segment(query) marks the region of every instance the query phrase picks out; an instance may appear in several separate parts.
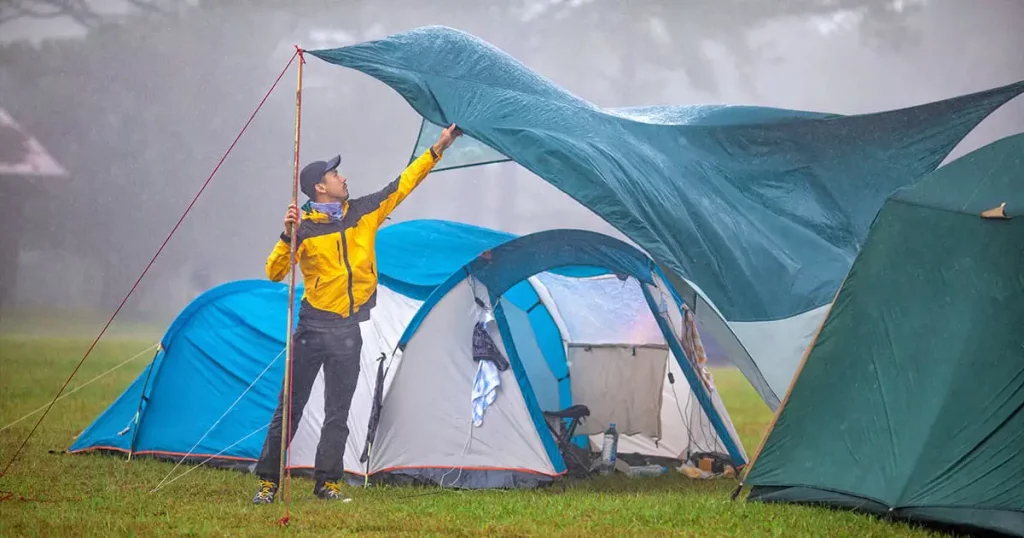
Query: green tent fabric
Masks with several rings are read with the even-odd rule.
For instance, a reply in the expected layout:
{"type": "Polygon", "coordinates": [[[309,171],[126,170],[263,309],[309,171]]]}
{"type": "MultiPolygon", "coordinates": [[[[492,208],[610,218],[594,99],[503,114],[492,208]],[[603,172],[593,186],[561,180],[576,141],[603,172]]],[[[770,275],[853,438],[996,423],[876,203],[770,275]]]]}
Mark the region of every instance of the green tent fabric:
{"type": "Polygon", "coordinates": [[[914,186],[897,191],[882,207],[792,388],[745,480],[752,487],[749,499],[772,502],[819,503],[935,523],[963,525],[1024,536],[1024,133],[992,143],[939,169],[914,186]],[[1006,219],[981,218],[981,213],[1005,203],[1006,219]]]}

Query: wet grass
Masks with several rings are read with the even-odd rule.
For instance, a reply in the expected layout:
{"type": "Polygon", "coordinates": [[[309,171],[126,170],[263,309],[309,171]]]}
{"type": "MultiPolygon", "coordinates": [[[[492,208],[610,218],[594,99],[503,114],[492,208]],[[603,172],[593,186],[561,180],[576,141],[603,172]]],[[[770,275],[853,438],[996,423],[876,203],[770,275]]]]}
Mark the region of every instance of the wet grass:
{"type": "MultiPolygon", "coordinates": [[[[115,399],[153,356],[149,352],[57,403],[6,476],[0,478],[0,536],[185,535],[220,536],[293,535],[528,536],[580,535],[649,536],[929,536],[925,531],[845,512],[794,506],[772,506],[729,500],[735,480],[693,481],[677,473],[656,479],[634,479],[615,476],[527,491],[455,491],[426,488],[348,488],[353,503],[330,504],[311,498],[312,481],[293,479],[291,522],[287,529],[274,523],[284,515],[284,504],[256,507],[249,503],[255,486],[253,477],[238,472],[200,468],[154,493],[150,492],[173,467],[171,463],[96,455],[67,455],[62,453],[89,422],[115,399]]],[[[0,338],[0,428],[49,402],[91,342],[76,339],[0,338]]],[[[744,444],[751,456],[772,415],[738,372],[719,369],[715,378],[744,444]]],[[[149,347],[155,342],[123,340],[103,341],[71,382],[70,390],[149,347]]],[[[35,415],[0,432],[0,463],[5,464],[39,417],[35,415]]]]}

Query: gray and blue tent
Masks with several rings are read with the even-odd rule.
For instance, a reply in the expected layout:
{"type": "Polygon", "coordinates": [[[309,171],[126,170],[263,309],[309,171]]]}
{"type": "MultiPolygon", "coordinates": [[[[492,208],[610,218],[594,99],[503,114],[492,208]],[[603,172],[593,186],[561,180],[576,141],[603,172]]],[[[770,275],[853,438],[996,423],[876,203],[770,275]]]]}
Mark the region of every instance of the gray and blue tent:
{"type": "MultiPolygon", "coordinates": [[[[683,462],[696,454],[717,453],[738,468],[748,459],[700,353],[701,342],[687,305],[648,256],[623,241],[585,230],[551,230],[521,237],[458,223],[425,220],[404,222],[381,228],[377,241],[380,282],[377,307],[361,326],[364,344],[359,377],[349,416],[345,468],[354,481],[422,482],[469,488],[534,487],[566,474],[565,445],[555,442],[560,420],[544,415],[582,404],[591,412],[576,431],[578,443],[597,451],[603,432],[613,421],[622,435],[618,453],[683,462]],[[483,357],[473,344],[482,338],[497,355],[483,357]]],[[[83,431],[69,450],[74,453],[109,452],[204,463],[213,466],[252,469],[265,438],[283,376],[288,286],[266,281],[238,281],[215,287],[195,299],[168,328],[155,359],[111,406],[83,431]]],[[[293,445],[290,466],[299,474],[312,469],[323,416],[323,373],[316,380],[293,445]]]]}

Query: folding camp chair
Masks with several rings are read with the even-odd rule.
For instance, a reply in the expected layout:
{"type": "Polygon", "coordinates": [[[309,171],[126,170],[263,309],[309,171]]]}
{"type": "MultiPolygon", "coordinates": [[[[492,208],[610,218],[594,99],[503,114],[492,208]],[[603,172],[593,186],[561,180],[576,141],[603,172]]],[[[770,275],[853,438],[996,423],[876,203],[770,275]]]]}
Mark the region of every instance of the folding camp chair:
{"type": "Polygon", "coordinates": [[[590,415],[589,409],[584,405],[577,404],[560,411],[544,411],[543,414],[566,464],[570,475],[584,476],[590,473],[591,469],[589,462],[589,452],[572,443],[575,436],[575,431],[584,418],[590,415]],[[565,419],[570,419],[567,425],[565,419]]]}

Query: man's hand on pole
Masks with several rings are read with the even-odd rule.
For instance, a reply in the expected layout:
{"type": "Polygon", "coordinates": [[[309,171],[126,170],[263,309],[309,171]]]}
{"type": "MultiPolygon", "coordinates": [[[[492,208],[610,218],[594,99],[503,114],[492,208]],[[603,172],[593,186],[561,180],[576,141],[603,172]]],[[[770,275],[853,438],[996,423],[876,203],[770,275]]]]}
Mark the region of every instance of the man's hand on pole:
{"type": "Polygon", "coordinates": [[[442,155],[447,148],[451,146],[455,139],[463,134],[462,130],[453,123],[447,128],[443,130],[437,142],[433,146],[433,150],[438,156],[442,155]]]}
{"type": "Polygon", "coordinates": [[[294,230],[294,226],[299,222],[299,215],[297,206],[294,204],[290,204],[287,212],[284,218],[284,227],[286,235],[291,236],[294,230]]]}

